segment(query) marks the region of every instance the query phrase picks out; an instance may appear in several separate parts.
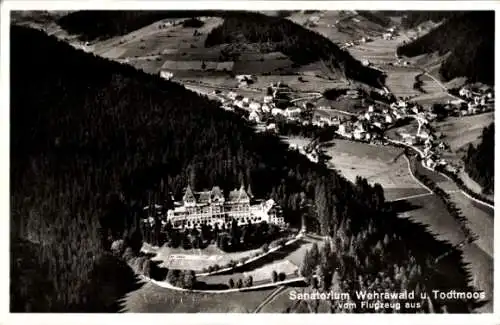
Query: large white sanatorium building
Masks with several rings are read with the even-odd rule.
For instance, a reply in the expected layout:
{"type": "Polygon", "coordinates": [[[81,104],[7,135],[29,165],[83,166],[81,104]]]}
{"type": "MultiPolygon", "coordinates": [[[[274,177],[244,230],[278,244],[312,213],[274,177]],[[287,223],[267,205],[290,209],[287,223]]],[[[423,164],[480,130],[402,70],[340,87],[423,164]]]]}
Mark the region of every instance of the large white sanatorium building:
{"type": "Polygon", "coordinates": [[[167,220],[170,221],[175,228],[189,228],[198,227],[202,224],[215,225],[222,226],[223,224],[230,225],[234,218],[240,225],[250,223],[259,223],[264,221],[281,226],[284,224],[284,220],[280,213],[279,208],[272,199],[253,205],[250,204],[250,197],[243,187],[238,190],[236,189],[230,192],[227,200],[218,186],[214,186],[211,190],[199,192],[195,192],[188,186],[181,202],[175,202],[176,208],[167,211],[167,220]]]}

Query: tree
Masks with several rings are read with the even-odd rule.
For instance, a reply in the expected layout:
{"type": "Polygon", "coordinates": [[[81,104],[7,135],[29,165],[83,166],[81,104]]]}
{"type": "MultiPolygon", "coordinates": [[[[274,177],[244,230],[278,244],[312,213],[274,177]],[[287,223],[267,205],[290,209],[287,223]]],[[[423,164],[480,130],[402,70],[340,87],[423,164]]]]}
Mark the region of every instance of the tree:
{"type": "Polygon", "coordinates": [[[240,239],[241,235],[241,231],[236,220],[237,219],[233,219],[231,225],[231,234],[230,232],[231,239],[231,243],[233,250],[238,248],[240,245],[241,244],[240,239]]]}
{"type": "Polygon", "coordinates": [[[231,277],[228,282],[229,288],[234,288],[235,284],[233,279],[231,277]]]}
{"type": "Polygon", "coordinates": [[[252,287],[253,283],[253,278],[250,274],[247,278],[246,276],[245,282],[245,286],[248,287],[252,287]]]}
{"type": "Polygon", "coordinates": [[[151,271],[152,267],[151,264],[152,264],[150,259],[146,259],[143,264],[142,267],[142,274],[147,277],[151,277],[151,271]]]}
{"type": "Polygon", "coordinates": [[[271,278],[273,283],[277,282],[278,278],[278,276],[277,272],[273,270],[271,274],[271,278]]]}
{"type": "Polygon", "coordinates": [[[184,271],[183,282],[183,288],[188,289],[192,289],[195,287],[196,283],[196,276],[194,271],[192,270],[186,270],[184,271]]]}
{"type": "Polygon", "coordinates": [[[238,288],[242,288],[243,286],[243,282],[241,278],[239,278],[236,283],[236,287],[238,288]]]}
{"type": "Polygon", "coordinates": [[[111,248],[112,253],[116,256],[122,256],[123,253],[125,248],[123,239],[119,239],[121,240],[117,240],[112,243],[111,248]]]}
{"type": "Polygon", "coordinates": [[[309,250],[305,252],[302,263],[300,271],[300,273],[307,281],[309,284],[312,277],[315,266],[311,257],[311,254],[309,250]]]}
{"type": "MultiPolygon", "coordinates": [[[[279,281],[284,281],[286,278],[286,274],[284,272],[280,272],[278,276],[279,281]]],[[[273,282],[275,282],[274,280],[273,282]]]]}
{"type": "Polygon", "coordinates": [[[314,242],[311,248],[310,253],[311,264],[315,266],[318,265],[320,256],[318,246],[316,242],[314,242]]]}
{"type": "Polygon", "coordinates": [[[123,254],[123,259],[127,262],[131,260],[135,255],[131,247],[126,247],[123,254]]]}
{"type": "Polygon", "coordinates": [[[179,277],[180,279],[181,274],[180,270],[169,270],[167,274],[167,282],[175,286],[178,285],[179,277]]]}

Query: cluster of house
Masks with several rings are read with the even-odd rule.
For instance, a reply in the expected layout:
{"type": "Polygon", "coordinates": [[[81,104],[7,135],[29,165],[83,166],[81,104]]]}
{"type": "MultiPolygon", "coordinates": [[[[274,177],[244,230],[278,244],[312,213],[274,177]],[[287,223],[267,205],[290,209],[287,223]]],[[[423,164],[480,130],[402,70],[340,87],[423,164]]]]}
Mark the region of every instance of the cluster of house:
{"type": "Polygon", "coordinates": [[[338,127],[337,133],[343,137],[351,139],[362,140],[370,142],[380,140],[383,133],[386,129],[397,121],[406,117],[412,112],[416,114],[419,113],[419,107],[413,107],[410,108],[408,102],[401,100],[394,103],[388,108],[380,108],[374,105],[370,105],[365,112],[358,115],[355,120],[349,119],[340,123],[338,127]]]}
{"type": "Polygon", "coordinates": [[[388,28],[385,33],[382,34],[382,38],[385,40],[391,40],[396,36],[397,36],[396,28],[394,27],[390,27],[392,28],[388,28]]]}
{"type": "MultiPolygon", "coordinates": [[[[215,94],[222,103],[222,109],[233,111],[236,108],[243,109],[249,113],[248,118],[249,120],[260,124],[266,117],[273,116],[280,116],[291,121],[298,121],[306,108],[306,105],[302,105],[302,107],[294,105],[288,100],[289,107],[283,109],[276,106],[276,101],[285,100],[279,97],[282,92],[291,93],[290,89],[280,83],[275,84],[271,84],[272,93],[265,96],[260,100],[254,99],[240,95],[233,91],[223,94],[221,93],[215,94]]],[[[268,130],[273,128],[273,122],[267,125],[268,130]]]]}
{"type": "Polygon", "coordinates": [[[494,109],[494,95],[493,90],[489,88],[479,89],[474,90],[470,87],[466,86],[459,89],[459,95],[464,101],[459,101],[449,102],[449,104],[454,104],[454,112],[461,116],[473,115],[492,110],[494,109]]]}

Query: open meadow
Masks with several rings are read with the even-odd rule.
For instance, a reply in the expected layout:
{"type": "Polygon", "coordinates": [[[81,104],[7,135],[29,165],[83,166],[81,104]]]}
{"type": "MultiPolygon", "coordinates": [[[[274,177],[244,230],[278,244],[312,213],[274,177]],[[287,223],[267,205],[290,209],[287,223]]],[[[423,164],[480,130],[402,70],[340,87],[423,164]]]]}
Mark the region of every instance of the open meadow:
{"type": "Polygon", "coordinates": [[[329,164],[332,168],[339,170],[341,174],[351,181],[355,181],[357,175],[366,178],[370,184],[380,183],[384,189],[385,196],[388,201],[401,199],[406,197],[428,193],[411,175],[408,167],[408,163],[403,154],[403,149],[387,146],[383,147],[362,143],[345,140],[334,140],[332,145],[325,149],[327,155],[331,157],[329,164]]]}
{"type": "Polygon", "coordinates": [[[388,67],[383,70],[387,73],[386,85],[393,94],[397,97],[414,97],[421,94],[421,92],[415,89],[414,90],[415,79],[421,72],[420,70],[411,68],[399,67],[388,67]]]}
{"type": "Polygon", "coordinates": [[[220,294],[211,294],[195,293],[176,291],[160,287],[150,282],[145,282],[142,287],[127,294],[122,301],[122,312],[141,313],[141,312],[158,313],[248,313],[253,311],[268,295],[274,291],[273,288],[242,292],[235,292],[220,294]]]}
{"type": "Polygon", "coordinates": [[[446,154],[444,158],[451,161],[459,162],[464,154],[469,144],[477,145],[480,141],[480,137],[484,128],[494,121],[494,112],[485,113],[471,116],[461,117],[450,117],[441,122],[432,123],[437,130],[444,135],[443,140],[450,145],[451,153],[446,154]]]}

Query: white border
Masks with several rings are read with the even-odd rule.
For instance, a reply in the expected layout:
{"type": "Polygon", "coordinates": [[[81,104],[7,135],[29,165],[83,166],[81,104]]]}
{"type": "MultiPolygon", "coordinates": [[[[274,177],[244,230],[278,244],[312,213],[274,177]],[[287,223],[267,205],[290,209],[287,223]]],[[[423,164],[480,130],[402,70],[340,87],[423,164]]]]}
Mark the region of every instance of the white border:
{"type": "MultiPolygon", "coordinates": [[[[102,314],[9,314],[9,225],[9,168],[10,160],[2,159],[1,164],[3,175],[3,181],[0,185],[0,204],[4,212],[1,229],[2,233],[3,248],[0,252],[3,261],[0,282],[1,306],[2,306],[0,322],[8,324],[86,324],[113,324],[119,322],[125,324],[151,324],[157,322],[175,324],[255,324],[259,322],[265,322],[269,324],[306,324],[310,322],[319,323],[336,323],[363,324],[369,323],[380,324],[394,323],[407,325],[432,323],[443,324],[500,324],[500,303],[494,303],[494,314],[456,315],[375,315],[321,314],[315,315],[299,314],[294,315],[268,314],[247,314],[243,317],[238,314],[130,314],[126,315],[102,314]]],[[[299,10],[306,9],[329,10],[350,10],[354,9],[379,10],[489,10],[499,8],[499,2],[491,1],[252,1],[191,1],[78,1],[13,1],[2,1],[1,20],[0,86],[2,106],[0,122],[1,129],[4,133],[0,140],[0,148],[4,158],[9,156],[10,135],[9,124],[9,37],[10,10],[71,10],[94,9],[140,9],[144,10],[167,9],[213,9],[236,10],[299,10]]],[[[500,287],[495,284],[494,293],[496,300],[500,299],[500,287]]],[[[495,242],[498,243],[498,222],[495,222],[495,242]]],[[[493,280],[497,284],[500,279],[497,271],[493,280]]],[[[500,190],[500,180],[495,179],[495,187],[500,190]]],[[[495,201],[499,202],[500,191],[496,190],[495,201]]],[[[496,36],[500,33],[500,25],[496,23],[496,36]]],[[[500,143],[500,136],[497,131],[495,142],[500,143]]],[[[498,270],[498,262],[495,258],[494,269],[498,270]]],[[[499,85],[498,68],[495,83],[499,85]]],[[[497,58],[498,56],[498,45],[494,44],[497,58]]],[[[496,146],[496,155],[500,154],[496,146]]],[[[497,171],[500,166],[494,164],[497,171]]]]}

